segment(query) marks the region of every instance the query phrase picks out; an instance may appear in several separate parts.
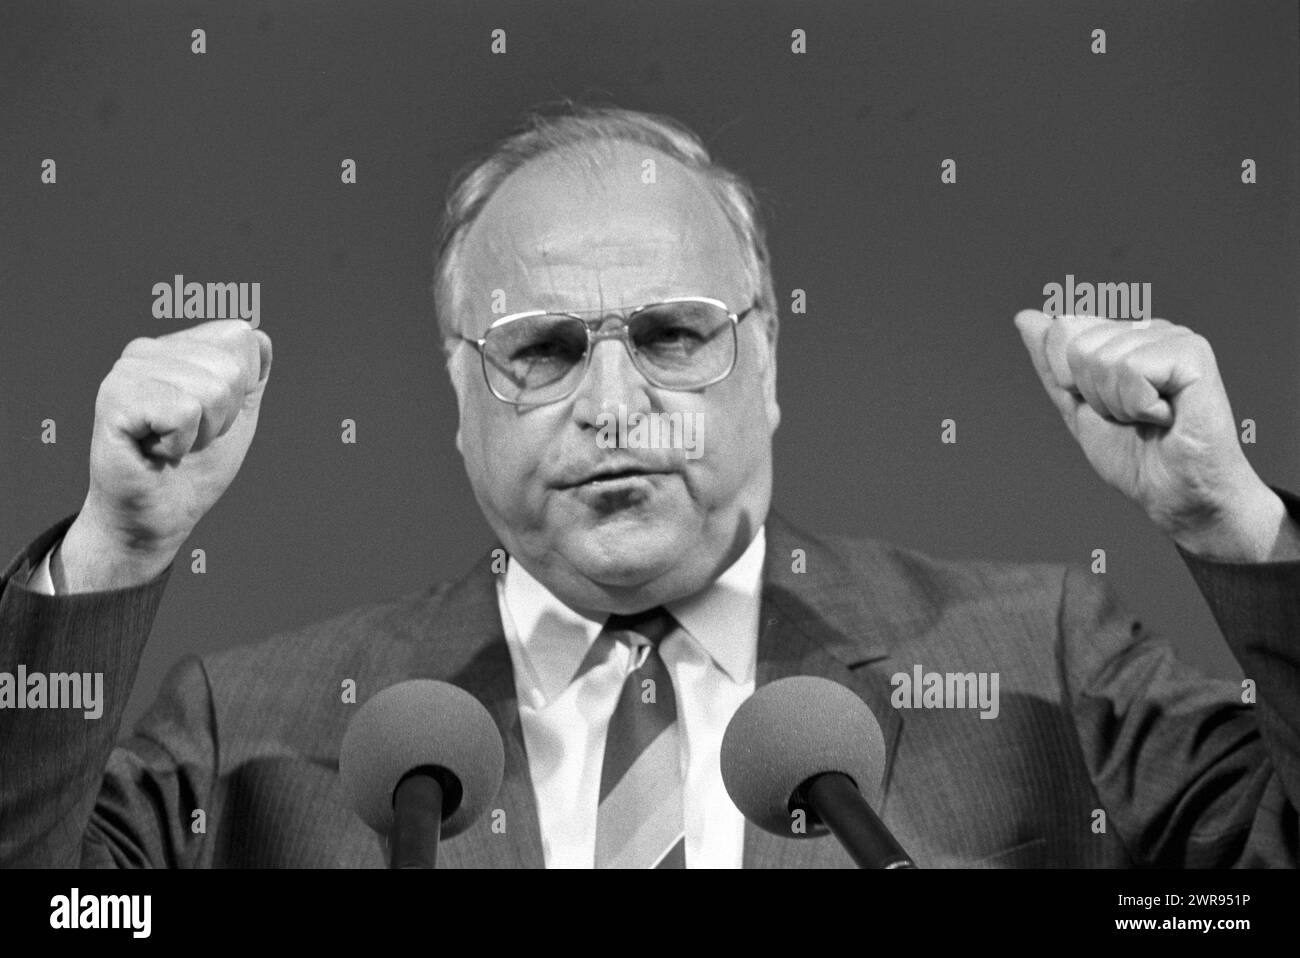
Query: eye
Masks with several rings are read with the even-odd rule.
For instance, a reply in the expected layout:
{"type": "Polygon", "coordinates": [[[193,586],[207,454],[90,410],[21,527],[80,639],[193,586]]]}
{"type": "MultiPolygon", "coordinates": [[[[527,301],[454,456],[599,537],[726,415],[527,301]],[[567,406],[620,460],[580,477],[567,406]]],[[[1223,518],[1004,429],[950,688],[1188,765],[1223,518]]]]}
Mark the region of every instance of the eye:
{"type": "Polygon", "coordinates": [[[698,330],[679,324],[665,324],[655,326],[646,332],[642,339],[642,345],[669,345],[684,344],[688,345],[701,342],[702,338],[698,330]]]}
{"type": "Polygon", "coordinates": [[[697,304],[675,304],[647,311],[638,318],[635,339],[638,347],[645,350],[690,353],[708,341],[707,330],[717,323],[718,317],[712,316],[707,308],[697,304]]]}
{"type": "Polygon", "coordinates": [[[580,323],[551,317],[537,317],[522,320],[501,328],[492,342],[497,354],[510,363],[530,365],[573,363],[581,359],[586,347],[587,338],[585,330],[580,323]]]}
{"type": "Polygon", "coordinates": [[[513,352],[511,356],[512,361],[533,362],[541,362],[557,360],[571,360],[575,354],[573,346],[562,338],[556,338],[542,339],[522,345],[513,352]]]}

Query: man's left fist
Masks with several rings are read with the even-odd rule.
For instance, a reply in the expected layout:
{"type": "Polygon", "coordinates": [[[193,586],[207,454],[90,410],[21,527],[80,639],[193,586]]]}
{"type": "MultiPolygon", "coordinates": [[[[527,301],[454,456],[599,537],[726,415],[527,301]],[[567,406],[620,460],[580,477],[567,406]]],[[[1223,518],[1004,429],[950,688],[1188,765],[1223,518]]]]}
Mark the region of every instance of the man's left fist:
{"type": "Polygon", "coordinates": [[[1259,479],[1241,449],[1232,412],[1209,341],[1186,328],[1158,319],[1145,324],[1088,317],[1050,317],[1036,310],[1023,310],[1014,319],[1040,379],[1092,466],[1106,481],[1139,504],[1155,524],[1191,552],[1222,551],[1223,542],[1254,534],[1265,512],[1276,515],[1281,500],[1259,479]]]}

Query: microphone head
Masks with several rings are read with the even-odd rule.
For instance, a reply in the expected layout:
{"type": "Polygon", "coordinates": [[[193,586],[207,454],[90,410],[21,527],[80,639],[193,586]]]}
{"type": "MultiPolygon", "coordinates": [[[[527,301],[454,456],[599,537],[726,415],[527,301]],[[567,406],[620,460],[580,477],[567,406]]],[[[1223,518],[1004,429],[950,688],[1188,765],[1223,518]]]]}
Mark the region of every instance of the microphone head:
{"type": "Polygon", "coordinates": [[[746,818],[766,830],[781,837],[813,837],[826,832],[810,811],[809,828],[803,832],[792,831],[792,794],[809,779],[824,772],[841,772],[852,778],[866,799],[874,804],[883,773],[885,752],[883,733],[873,713],[857,694],[839,684],[817,676],[794,676],[762,686],[740,706],[725,731],[721,746],[720,764],[724,784],[733,802],[746,818]]]}
{"type": "Polygon", "coordinates": [[[453,788],[445,789],[441,834],[446,839],[468,828],[487,808],[500,787],[504,765],[504,749],[498,727],[484,706],[468,692],[445,682],[423,679],[403,681],[380,691],[362,705],[347,727],[340,747],[340,782],[347,800],[362,820],[385,836],[392,829],[394,791],[405,774],[423,766],[439,766],[452,774],[460,786],[459,802],[453,788]]]}

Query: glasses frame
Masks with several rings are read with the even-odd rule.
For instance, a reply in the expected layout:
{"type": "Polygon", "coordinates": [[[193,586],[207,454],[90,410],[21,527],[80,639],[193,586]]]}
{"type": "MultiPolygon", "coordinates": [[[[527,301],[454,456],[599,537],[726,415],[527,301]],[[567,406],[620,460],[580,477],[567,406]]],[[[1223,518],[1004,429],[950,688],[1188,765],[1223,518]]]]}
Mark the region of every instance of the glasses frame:
{"type": "Polygon", "coordinates": [[[596,344],[605,339],[620,339],[635,368],[652,387],[674,391],[691,391],[708,387],[726,379],[734,369],[738,353],[738,326],[748,315],[761,307],[761,300],[756,295],[749,306],[738,314],[721,301],[712,297],[682,296],[653,301],[638,306],[613,309],[570,310],[531,310],[503,316],[490,324],[483,337],[477,339],[457,333],[458,338],[475,346],[480,355],[480,363],[485,383],[498,400],[516,406],[542,406],[565,400],[577,390],[585,378],[596,344]],[[489,375],[485,348],[488,334],[493,330],[516,321],[545,315],[566,316],[583,322],[587,335],[587,345],[583,358],[582,369],[567,392],[545,401],[516,400],[505,397],[494,387],[489,375]],[[733,345],[730,362],[722,373],[704,382],[686,387],[661,385],[642,365],[638,352],[629,335],[630,324],[637,315],[649,308],[681,302],[698,302],[718,307],[725,311],[730,321],[733,345]],[[600,329],[609,319],[619,319],[619,324],[604,330],[600,329]]]}

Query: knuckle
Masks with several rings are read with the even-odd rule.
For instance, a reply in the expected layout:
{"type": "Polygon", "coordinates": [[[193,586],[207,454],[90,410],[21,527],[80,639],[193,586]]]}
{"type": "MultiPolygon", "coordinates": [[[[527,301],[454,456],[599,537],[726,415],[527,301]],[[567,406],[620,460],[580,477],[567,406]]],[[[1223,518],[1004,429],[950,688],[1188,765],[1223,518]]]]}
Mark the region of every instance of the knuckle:
{"type": "Polygon", "coordinates": [[[197,378],[194,388],[198,398],[205,410],[211,413],[220,412],[230,401],[231,392],[229,384],[223,379],[211,374],[197,378]]]}
{"type": "Polygon", "coordinates": [[[1076,337],[1066,344],[1065,353],[1065,359],[1070,368],[1076,372],[1086,371],[1096,365],[1097,356],[1095,351],[1087,348],[1085,344],[1080,341],[1080,337],[1076,337]]]}
{"type": "Polygon", "coordinates": [[[237,319],[216,320],[210,330],[211,336],[211,342],[219,348],[229,351],[236,351],[243,348],[252,331],[246,321],[237,319]]]}
{"type": "Polygon", "coordinates": [[[97,406],[116,400],[121,395],[131,389],[136,380],[137,361],[125,356],[116,361],[108,373],[101,382],[96,397],[97,406]]]}
{"type": "Polygon", "coordinates": [[[108,385],[132,375],[137,365],[137,361],[134,357],[130,357],[124,356],[116,360],[103,380],[103,384],[108,385]]]}
{"type": "Polygon", "coordinates": [[[202,401],[193,394],[181,391],[177,395],[175,402],[178,412],[187,424],[194,424],[201,420],[205,411],[205,407],[202,401]]]}
{"type": "Polygon", "coordinates": [[[1126,381],[1132,381],[1142,378],[1140,357],[1136,353],[1131,351],[1119,357],[1114,364],[1116,375],[1126,381]]]}
{"type": "Polygon", "coordinates": [[[141,356],[153,353],[157,347],[157,342],[154,338],[140,336],[130,340],[124,348],[122,354],[123,358],[141,356]]]}
{"type": "Polygon", "coordinates": [[[237,388],[242,378],[242,367],[238,360],[229,353],[223,350],[215,350],[200,357],[196,357],[196,361],[200,360],[204,369],[214,378],[230,389],[237,388]]]}
{"type": "Polygon", "coordinates": [[[95,406],[96,411],[101,413],[109,407],[113,402],[116,394],[117,384],[114,373],[110,373],[101,383],[96,395],[95,406]]]}
{"type": "Polygon", "coordinates": [[[223,378],[235,383],[242,382],[249,361],[250,351],[255,357],[257,348],[255,341],[249,339],[251,331],[235,329],[212,343],[210,353],[213,366],[223,378]]]}

